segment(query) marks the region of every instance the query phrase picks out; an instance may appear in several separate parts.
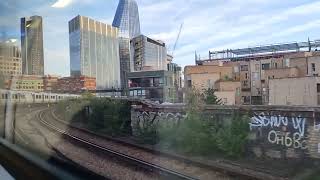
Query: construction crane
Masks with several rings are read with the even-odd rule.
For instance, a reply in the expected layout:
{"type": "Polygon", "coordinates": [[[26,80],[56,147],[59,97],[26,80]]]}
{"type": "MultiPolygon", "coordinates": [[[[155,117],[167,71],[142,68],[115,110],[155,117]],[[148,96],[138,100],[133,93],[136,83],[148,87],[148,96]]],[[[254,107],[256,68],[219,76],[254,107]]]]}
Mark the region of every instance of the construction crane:
{"type": "Polygon", "coordinates": [[[176,49],[180,36],[184,25],[184,23],[182,23],[180,27],[179,32],[174,45],[173,49],[171,54],[174,59],[174,53],[176,49]]]}

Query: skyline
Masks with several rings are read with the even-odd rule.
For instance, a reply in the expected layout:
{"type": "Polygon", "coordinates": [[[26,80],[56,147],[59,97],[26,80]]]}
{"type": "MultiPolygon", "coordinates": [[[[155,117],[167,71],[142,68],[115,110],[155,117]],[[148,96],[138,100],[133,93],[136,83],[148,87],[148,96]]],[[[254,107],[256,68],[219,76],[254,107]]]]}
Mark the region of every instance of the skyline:
{"type": "MultiPolygon", "coordinates": [[[[208,57],[208,50],[219,50],[229,48],[243,48],[256,45],[298,41],[306,41],[309,36],[311,40],[320,39],[320,33],[316,32],[320,24],[318,11],[320,10],[320,2],[305,0],[297,2],[284,1],[280,2],[273,0],[268,1],[264,0],[255,1],[251,0],[244,2],[237,0],[209,2],[209,0],[189,1],[176,0],[172,1],[137,0],[140,13],[141,31],[144,35],[164,41],[167,44],[169,53],[172,48],[175,40],[178,34],[180,24],[184,22],[184,27],[176,50],[174,62],[183,66],[191,64],[194,64],[194,51],[198,51],[202,58],[208,57]]],[[[55,74],[65,76],[69,75],[70,64],[69,63],[68,21],[79,14],[92,18],[107,24],[111,24],[118,4],[118,0],[110,1],[106,2],[101,0],[59,0],[61,1],[31,0],[35,3],[26,3],[19,0],[15,0],[11,2],[0,2],[1,16],[0,21],[2,32],[6,31],[8,38],[17,38],[20,44],[20,36],[19,19],[25,16],[38,15],[43,17],[44,25],[45,74],[55,74]]]]}

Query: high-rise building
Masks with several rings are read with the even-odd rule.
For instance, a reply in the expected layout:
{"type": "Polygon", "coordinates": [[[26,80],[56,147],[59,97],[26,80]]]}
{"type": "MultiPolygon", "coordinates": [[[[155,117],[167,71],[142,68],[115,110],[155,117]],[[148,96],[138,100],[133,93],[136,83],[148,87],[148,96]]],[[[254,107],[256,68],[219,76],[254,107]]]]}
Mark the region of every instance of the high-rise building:
{"type": "Polygon", "coordinates": [[[21,18],[21,36],[22,58],[22,73],[28,75],[44,75],[44,63],[43,40],[43,32],[42,17],[38,16],[33,16],[31,17],[27,17],[21,18]]]}
{"type": "Polygon", "coordinates": [[[0,43],[0,77],[1,75],[5,76],[20,75],[22,74],[22,67],[21,52],[17,45],[11,42],[2,42],[4,43],[0,43]]]}
{"type": "Polygon", "coordinates": [[[128,74],[131,70],[133,62],[130,58],[130,40],[135,37],[139,35],[140,35],[140,26],[138,6],[135,0],[120,0],[119,3],[116,13],[114,18],[113,25],[114,26],[119,28],[119,36],[120,52],[121,74],[121,84],[123,89],[127,89],[128,87],[128,74]]]}
{"type": "Polygon", "coordinates": [[[77,16],[69,22],[69,32],[70,54],[70,60],[71,76],[81,76],[92,77],[96,78],[96,90],[104,90],[114,88],[120,88],[120,70],[119,49],[118,32],[118,28],[96,21],[87,17],[81,16],[77,16]]]}
{"type": "Polygon", "coordinates": [[[136,37],[131,40],[131,58],[133,61],[133,71],[137,71],[158,70],[167,70],[167,51],[165,43],[162,42],[158,40],[154,40],[146,36],[142,35],[136,37]]]}

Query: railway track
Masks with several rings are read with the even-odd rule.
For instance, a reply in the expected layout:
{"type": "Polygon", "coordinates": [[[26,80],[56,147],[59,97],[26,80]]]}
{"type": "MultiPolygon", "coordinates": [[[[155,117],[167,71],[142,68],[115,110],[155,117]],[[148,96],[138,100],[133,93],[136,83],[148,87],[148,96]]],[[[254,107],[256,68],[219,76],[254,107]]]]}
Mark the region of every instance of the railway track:
{"type": "Polygon", "coordinates": [[[100,152],[107,153],[107,154],[117,158],[125,162],[135,166],[146,170],[152,172],[159,173],[163,179],[186,180],[196,180],[197,178],[192,177],[170,169],[156,165],[157,164],[150,163],[134,157],[114,150],[94,143],[82,138],[75,136],[68,132],[62,129],[47,121],[43,118],[43,114],[47,111],[41,111],[39,114],[39,119],[42,124],[54,131],[62,135],[71,139],[76,142],[87,146],[100,152]]]}
{"type": "MultiPolygon", "coordinates": [[[[77,129],[75,130],[91,135],[89,136],[97,137],[100,139],[104,139],[124,146],[131,147],[153,154],[156,156],[161,156],[186,163],[187,164],[199,167],[205,169],[218,172],[227,176],[232,177],[229,179],[253,179],[280,180],[286,180],[289,178],[282,177],[279,175],[275,175],[271,172],[267,170],[258,169],[258,170],[243,167],[239,164],[228,162],[220,161],[216,164],[208,164],[197,161],[195,161],[185,157],[161,151],[135,144],[136,143],[129,142],[125,140],[117,139],[107,136],[98,134],[89,130],[72,125],[69,124],[61,119],[55,115],[54,111],[51,111],[51,114],[54,118],[54,120],[67,126],[71,129],[77,129]]],[[[202,179],[201,177],[197,179],[202,179]]],[[[207,177],[203,179],[208,179],[207,177]]]]}
{"type": "Polygon", "coordinates": [[[219,162],[218,165],[212,165],[206,164],[196,161],[194,161],[184,157],[156,150],[131,143],[124,140],[116,139],[110,137],[97,134],[89,130],[81,128],[71,125],[57,117],[53,110],[50,113],[54,121],[59,124],[63,124],[68,127],[68,133],[79,138],[78,135],[83,134],[87,134],[81,138],[84,139],[89,139],[91,143],[96,141],[97,143],[92,143],[104,148],[107,146],[108,147],[116,146],[118,148],[110,148],[110,150],[118,152],[118,149],[121,149],[123,155],[131,157],[139,161],[143,161],[161,168],[164,167],[169,170],[185,176],[190,179],[265,179],[267,180],[280,179],[284,180],[288,178],[283,178],[276,175],[272,175],[270,172],[258,171],[252,169],[244,168],[239,165],[235,164],[231,164],[227,162],[219,162]],[[156,159],[164,157],[170,159],[169,163],[165,163],[163,164],[156,159]],[[173,162],[182,162],[179,164],[183,167],[178,169],[171,165],[170,161],[173,162]],[[219,173],[223,175],[228,178],[216,178],[222,176],[214,176],[214,172],[219,173]],[[98,144],[102,140],[111,142],[110,144],[104,145],[98,144]],[[133,154],[131,151],[132,148],[141,152],[141,154],[133,152],[133,154]],[[145,157],[151,154],[155,157],[149,158],[145,157]],[[74,133],[78,131],[82,133],[74,133]],[[203,176],[199,174],[207,174],[203,176]],[[219,166],[220,163],[224,165],[219,166]],[[195,168],[195,171],[191,170],[195,168]],[[145,154],[147,155],[140,155],[145,154]]]}

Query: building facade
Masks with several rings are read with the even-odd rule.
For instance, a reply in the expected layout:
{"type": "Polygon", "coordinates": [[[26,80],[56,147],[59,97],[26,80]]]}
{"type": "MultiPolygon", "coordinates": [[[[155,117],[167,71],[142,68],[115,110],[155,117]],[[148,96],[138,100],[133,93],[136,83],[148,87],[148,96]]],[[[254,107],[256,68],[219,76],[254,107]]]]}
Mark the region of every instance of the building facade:
{"type": "Polygon", "coordinates": [[[44,91],[47,92],[54,92],[54,91],[57,86],[58,80],[60,77],[61,76],[57,76],[47,75],[43,77],[44,91]]]}
{"type": "Polygon", "coordinates": [[[19,91],[24,91],[39,92],[43,92],[44,90],[44,85],[43,76],[29,75],[23,75],[19,76],[11,76],[11,77],[6,79],[6,89],[10,90],[19,91]]]}
{"type": "Polygon", "coordinates": [[[21,31],[22,65],[22,74],[29,75],[44,75],[44,62],[43,39],[43,32],[42,17],[40,16],[30,16],[32,17],[27,17],[21,18],[21,31]]]}
{"type": "Polygon", "coordinates": [[[69,22],[69,30],[70,52],[70,67],[72,76],[83,76],[96,78],[96,89],[101,90],[109,89],[114,88],[120,88],[120,68],[119,51],[118,28],[113,27],[110,25],[105,24],[83,16],[77,16],[69,22]]]}
{"type": "Polygon", "coordinates": [[[316,106],[320,106],[320,77],[308,76],[310,77],[287,78],[273,79],[269,81],[270,93],[270,100],[269,105],[293,105],[316,106]]]}
{"type": "Polygon", "coordinates": [[[154,40],[146,36],[142,35],[136,37],[131,40],[131,50],[132,48],[131,55],[132,63],[133,63],[131,71],[139,71],[154,70],[152,71],[159,70],[166,70],[167,68],[167,49],[165,43],[162,42],[157,40],[154,40]]]}
{"type": "Polygon", "coordinates": [[[5,76],[21,75],[22,73],[22,67],[21,50],[15,44],[8,42],[3,42],[5,43],[0,43],[0,75],[5,76]]]}
{"type": "Polygon", "coordinates": [[[140,24],[138,6],[135,0],[120,0],[117,8],[115,16],[113,22],[113,26],[119,28],[119,45],[120,59],[121,81],[121,85],[123,89],[128,89],[128,74],[131,70],[132,61],[131,58],[131,51],[130,40],[135,37],[140,35],[140,24]]]}
{"type": "Polygon", "coordinates": [[[59,93],[65,93],[80,94],[87,91],[92,91],[96,90],[96,79],[92,77],[79,76],[76,76],[72,77],[67,77],[59,78],[57,82],[57,84],[54,89],[54,92],[59,93]]]}
{"type": "Polygon", "coordinates": [[[225,79],[234,78],[234,72],[232,67],[223,66],[209,65],[202,65],[200,66],[186,66],[184,71],[185,85],[184,87],[188,88],[192,88],[192,87],[198,90],[198,91],[202,91],[209,88],[215,88],[215,84],[218,80],[225,79]]]}
{"type": "MultiPolygon", "coordinates": [[[[319,41],[308,41],[308,42],[277,44],[239,49],[230,49],[221,51],[209,52],[209,59],[205,60],[200,60],[196,57],[196,64],[199,66],[206,66],[210,65],[214,66],[233,67],[233,77],[241,82],[241,104],[250,105],[265,105],[272,104],[270,92],[272,91],[270,84],[270,80],[277,79],[312,77],[317,77],[320,73],[320,52],[317,50],[320,45],[319,41]]],[[[208,74],[206,73],[201,77],[203,78],[208,74]]]]}
{"type": "Polygon", "coordinates": [[[173,71],[168,71],[163,70],[159,71],[147,71],[133,72],[129,73],[129,77],[128,75],[129,81],[128,85],[129,87],[129,96],[135,98],[150,99],[148,100],[156,101],[161,102],[159,103],[166,102],[172,102],[176,92],[176,89],[174,85],[173,75],[173,71]]]}

